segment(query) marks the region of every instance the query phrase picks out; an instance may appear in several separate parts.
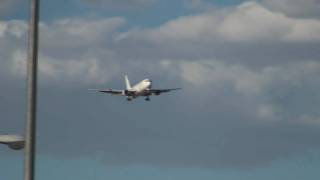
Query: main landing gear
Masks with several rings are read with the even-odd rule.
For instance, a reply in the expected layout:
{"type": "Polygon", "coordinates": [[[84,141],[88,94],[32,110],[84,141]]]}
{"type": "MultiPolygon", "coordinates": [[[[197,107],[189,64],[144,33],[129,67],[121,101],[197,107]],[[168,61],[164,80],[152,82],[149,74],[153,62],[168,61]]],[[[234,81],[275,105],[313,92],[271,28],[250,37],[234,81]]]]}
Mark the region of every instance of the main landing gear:
{"type": "Polygon", "coordinates": [[[148,97],[145,98],[146,101],[150,101],[150,98],[148,97]]]}

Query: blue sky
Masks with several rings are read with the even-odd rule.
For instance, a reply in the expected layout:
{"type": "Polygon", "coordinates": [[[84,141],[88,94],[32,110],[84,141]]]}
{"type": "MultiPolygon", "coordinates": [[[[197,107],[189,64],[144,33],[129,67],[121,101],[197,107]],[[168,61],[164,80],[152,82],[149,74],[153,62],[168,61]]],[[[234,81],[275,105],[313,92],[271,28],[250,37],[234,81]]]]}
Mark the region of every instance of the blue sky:
{"type": "MultiPolygon", "coordinates": [[[[163,167],[140,165],[140,164],[124,166],[108,166],[104,164],[99,160],[99,155],[91,158],[73,159],[68,160],[42,156],[38,157],[37,165],[39,169],[37,173],[37,179],[58,179],[62,178],[83,180],[88,179],[98,180],[107,178],[116,180],[127,179],[188,179],[209,179],[218,178],[223,180],[236,179],[259,179],[266,180],[271,178],[274,179],[299,179],[303,178],[310,179],[316,179],[318,176],[319,160],[319,156],[314,154],[307,158],[303,158],[299,157],[288,161],[281,161],[269,167],[244,170],[220,169],[215,170],[204,168],[177,168],[163,167]]],[[[23,171],[23,166],[21,162],[21,156],[17,157],[4,157],[5,163],[2,161],[0,165],[3,176],[12,179],[22,179],[22,173],[16,173],[23,171]]]]}
{"type": "MultiPolygon", "coordinates": [[[[112,16],[123,16],[131,20],[129,23],[133,25],[146,26],[153,26],[158,25],[176,17],[192,13],[191,9],[187,9],[186,5],[183,5],[183,1],[172,1],[166,0],[160,1],[156,1],[146,9],[140,9],[139,7],[135,7],[131,9],[126,9],[112,8],[102,7],[93,3],[89,1],[83,0],[74,0],[66,1],[59,0],[55,1],[41,1],[41,19],[46,20],[52,20],[65,17],[84,16],[95,16],[99,17],[112,16]]],[[[19,6],[6,16],[5,17],[9,19],[15,18],[20,19],[25,19],[29,11],[27,3],[19,2],[19,6]]],[[[218,6],[225,6],[238,4],[244,1],[242,0],[214,0],[205,2],[211,3],[218,6]]]]}
{"type": "MultiPolygon", "coordinates": [[[[319,86],[320,64],[320,25],[319,2],[312,0],[276,0],[247,1],[163,0],[79,0],[63,1],[41,1],[41,19],[39,67],[38,139],[37,178],[42,179],[117,179],[121,180],[142,179],[253,179],[318,179],[320,162],[319,154],[320,116],[318,109],[320,102],[319,86]],[[155,88],[183,87],[181,91],[151,97],[151,102],[145,102],[143,98],[128,103],[124,98],[86,91],[91,88],[124,88],[123,74],[128,74],[133,84],[144,78],[152,78],[155,88]]],[[[25,65],[26,61],[28,5],[24,1],[0,1],[0,82],[1,86],[0,105],[0,133],[23,133],[25,113],[25,65]]],[[[13,152],[1,145],[0,150],[0,173],[6,179],[21,179],[23,164],[22,152],[13,152]]]]}

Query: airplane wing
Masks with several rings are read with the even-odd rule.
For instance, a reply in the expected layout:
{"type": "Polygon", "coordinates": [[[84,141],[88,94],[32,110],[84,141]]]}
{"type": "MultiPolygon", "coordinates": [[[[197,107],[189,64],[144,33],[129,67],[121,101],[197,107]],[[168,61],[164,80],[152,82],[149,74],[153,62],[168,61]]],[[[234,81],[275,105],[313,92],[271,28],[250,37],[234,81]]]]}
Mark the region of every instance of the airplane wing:
{"type": "Polygon", "coordinates": [[[180,90],[182,88],[173,88],[171,89],[151,89],[148,91],[152,94],[157,95],[161,95],[159,94],[164,93],[176,90],[180,90]]]}
{"type": "Polygon", "coordinates": [[[88,89],[90,90],[99,91],[97,92],[107,93],[115,95],[123,95],[123,92],[125,91],[121,90],[107,89],[88,89]]]}
{"type": "Polygon", "coordinates": [[[24,138],[20,136],[16,135],[0,135],[0,143],[4,144],[8,143],[23,142],[24,140],[24,138]]]}

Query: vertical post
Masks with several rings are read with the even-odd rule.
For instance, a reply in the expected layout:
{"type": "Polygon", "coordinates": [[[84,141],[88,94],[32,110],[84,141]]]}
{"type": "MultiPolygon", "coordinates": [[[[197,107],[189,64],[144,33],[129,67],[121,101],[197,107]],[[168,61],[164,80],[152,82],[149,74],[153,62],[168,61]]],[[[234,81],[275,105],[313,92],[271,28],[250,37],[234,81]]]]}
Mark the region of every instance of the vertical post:
{"type": "Polygon", "coordinates": [[[25,153],[24,176],[24,180],[34,180],[35,174],[35,159],[36,137],[36,113],[37,91],[37,70],[38,48],[38,32],[39,10],[39,0],[30,0],[31,4],[30,18],[29,31],[28,53],[27,68],[27,117],[25,137],[25,153]]]}

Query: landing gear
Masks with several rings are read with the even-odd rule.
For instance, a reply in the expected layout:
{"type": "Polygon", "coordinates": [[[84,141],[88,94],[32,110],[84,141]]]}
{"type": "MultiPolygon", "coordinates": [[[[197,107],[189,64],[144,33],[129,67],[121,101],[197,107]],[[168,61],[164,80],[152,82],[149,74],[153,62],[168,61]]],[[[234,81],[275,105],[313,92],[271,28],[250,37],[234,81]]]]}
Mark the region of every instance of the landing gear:
{"type": "Polygon", "coordinates": [[[148,97],[145,98],[146,101],[150,101],[150,98],[148,97]]]}
{"type": "Polygon", "coordinates": [[[127,101],[131,101],[133,99],[131,97],[127,97],[127,101]]]}

